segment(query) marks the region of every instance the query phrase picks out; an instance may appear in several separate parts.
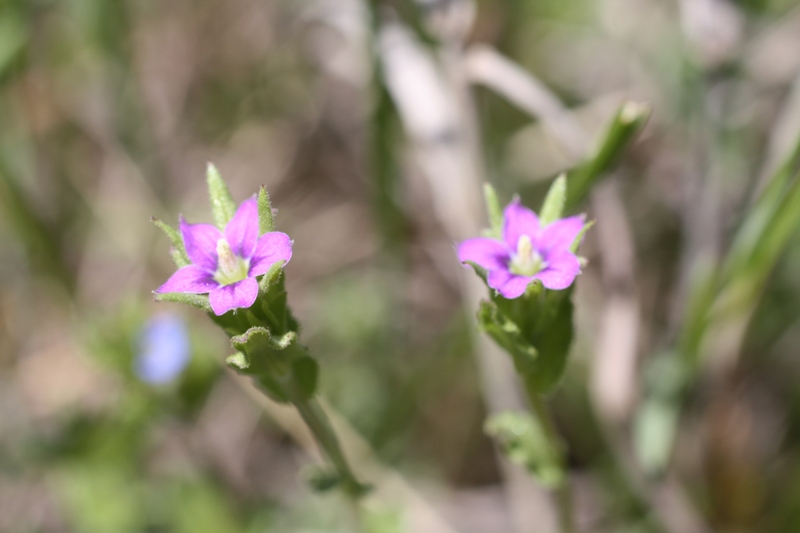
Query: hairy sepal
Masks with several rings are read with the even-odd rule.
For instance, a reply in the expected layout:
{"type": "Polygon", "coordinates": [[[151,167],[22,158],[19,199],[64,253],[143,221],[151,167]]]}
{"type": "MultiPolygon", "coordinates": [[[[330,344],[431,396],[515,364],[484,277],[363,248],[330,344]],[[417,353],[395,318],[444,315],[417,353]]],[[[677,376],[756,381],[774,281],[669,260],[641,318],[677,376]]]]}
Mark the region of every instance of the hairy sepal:
{"type": "Polygon", "coordinates": [[[229,221],[233,218],[237,207],[226,184],[218,170],[213,164],[209,163],[207,169],[207,183],[212,212],[215,223],[221,230],[224,230],[229,221]]]}

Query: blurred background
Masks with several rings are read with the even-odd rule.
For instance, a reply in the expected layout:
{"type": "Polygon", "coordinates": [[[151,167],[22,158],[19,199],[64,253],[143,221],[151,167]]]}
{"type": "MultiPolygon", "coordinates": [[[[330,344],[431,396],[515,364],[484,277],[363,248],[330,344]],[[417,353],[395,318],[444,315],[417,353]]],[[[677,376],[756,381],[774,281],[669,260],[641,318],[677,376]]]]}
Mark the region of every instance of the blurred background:
{"type": "Polygon", "coordinates": [[[597,220],[580,251],[588,260],[575,292],[577,334],[566,378],[550,401],[568,449],[580,532],[792,532],[800,530],[800,247],[793,217],[800,204],[781,204],[785,222],[766,231],[779,241],[744,256],[749,263],[732,293],[717,293],[710,316],[692,314],[706,278],[729,254],[758,197],[793,150],[800,127],[800,7],[791,0],[524,0],[509,2],[454,0],[171,0],[1,0],[0,13],[0,532],[174,532],[197,533],[350,531],[337,496],[312,492],[301,475],[314,453],[295,418],[267,403],[222,365],[230,344],[200,311],[176,304],[154,304],[151,293],[173,272],[167,241],[149,221],[152,215],[174,225],[180,212],[191,222],[211,221],[204,179],[206,162],[215,162],[239,202],[266,184],[277,212],[277,227],[294,238],[294,256],[286,271],[290,302],[304,327],[303,338],[322,365],[322,395],[348,428],[342,436],[347,451],[369,444],[369,482],[403,487],[402,496],[375,497],[369,527],[375,532],[554,532],[548,496],[499,458],[482,427],[487,414],[519,403],[505,357],[475,330],[475,302],[484,291],[457,262],[454,244],[486,226],[480,183],[493,182],[504,205],[516,193],[536,209],[553,176],[589,161],[623,102],[622,114],[652,111],[649,121],[596,180],[591,195],[574,210],[597,220]]]}

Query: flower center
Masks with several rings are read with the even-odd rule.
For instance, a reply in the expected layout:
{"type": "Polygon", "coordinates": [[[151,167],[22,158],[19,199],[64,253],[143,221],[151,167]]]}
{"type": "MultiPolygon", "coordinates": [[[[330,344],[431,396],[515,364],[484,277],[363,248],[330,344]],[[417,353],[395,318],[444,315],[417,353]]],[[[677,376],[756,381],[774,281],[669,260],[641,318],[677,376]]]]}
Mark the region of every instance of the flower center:
{"type": "Polygon", "coordinates": [[[225,238],[218,240],[216,248],[218,259],[218,268],[213,278],[223,286],[232,284],[242,280],[248,277],[249,267],[249,260],[236,256],[233,252],[230,245],[225,238]]]}
{"type": "Polygon", "coordinates": [[[512,255],[509,265],[509,269],[512,273],[523,276],[529,277],[534,275],[546,266],[541,256],[533,249],[531,240],[528,235],[521,235],[518,240],[516,253],[512,255]]]}

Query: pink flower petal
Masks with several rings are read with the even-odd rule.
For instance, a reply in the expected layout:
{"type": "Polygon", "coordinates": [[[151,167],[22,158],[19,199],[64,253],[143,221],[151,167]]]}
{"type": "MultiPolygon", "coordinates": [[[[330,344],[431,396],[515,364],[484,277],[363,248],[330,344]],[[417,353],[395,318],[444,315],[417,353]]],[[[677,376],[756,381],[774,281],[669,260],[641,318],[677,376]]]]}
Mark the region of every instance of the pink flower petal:
{"type": "Polygon", "coordinates": [[[248,275],[252,277],[258,276],[266,273],[273,264],[278,261],[288,262],[292,256],[292,242],[287,234],[280,232],[270,232],[259,237],[251,261],[248,275]]]}
{"type": "Polygon", "coordinates": [[[547,289],[556,290],[562,290],[568,288],[574,281],[576,277],[580,272],[580,263],[577,257],[569,251],[555,250],[548,257],[548,267],[535,275],[547,289]]]}
{"type": "Polygon", "coordinates": [[[542,255],[546,257],[550,251],[560,250],[565,251],[569,249],[584,226],[584,218],[580,215],[558,220],[545,227],[542,231],[537,247],[542,255]]]}
{"type": "Polygon", "coordinates": [[[520,200],[516,197],[506,208],[504,212],[504,220],[503,237],[505,242],[511,250],[516,250],[520,236],[524,234],[529,236],[534,244],[535,243],[539,232],[539,221],[537,215],[531,210],[521,205],[520,200]]]}
{"type": "Polygon", "coordinates": [[[228,285],[219,287],[210,292],[209,297],[209,302],[214,313],[218,316],[220,316],[233,309],[240,308],[248,308],[253,305],[258,295],[258,283],[256,279],[252,277],[248,277],[238,282],[228,285]]]}
{"type": "Polygon", "coordinates": [[[259,224],[257,204],[255,198],[251,198],[241,203],[232,219],[228,223],[225,229],[225,237],[235,255],[248,259],[252,257],[255,250],[259,231],[259,224]]]}
{"type": "Polygon", "coordinates": [[[462,242],[458,247],[458,255],[459,261],[464,262],[470,261],[490,271],[500,269],[505,269],[510,259],[510,251],[504,243],[493,239],[485,238],[473,238],[462,242]]]}
{"type": "Polygon", "coordinates": [[[510,299],[516,298],[524,294],[528,286],[535,278],[531,277],[520,276],[513,274],[509,271],[505,270],[497,270],[490,272],[487,281],[489,286],[497,290],[504,297],[510,299]]]}
{"type": "Polygon", "coordinates": [[[181,216],[180,223],[180,231],[182,235],[188,256],[192,263],[200,267],[209,272],[214,272],[217,267],[217,256],[216,249],[217,241],[222,238],[222,234],[219,229],[212,225],[208,224],[189,224],[181,216]]]}
{"type": "Polygon", "coordinates": [[[203,269],[195,265],[189,265],[179,269],[160,287],[155,292],[162,293],[177,292],[202,294],[210,292],[219,286],[219,283],[214,280],[212,275],[203,269]]]}

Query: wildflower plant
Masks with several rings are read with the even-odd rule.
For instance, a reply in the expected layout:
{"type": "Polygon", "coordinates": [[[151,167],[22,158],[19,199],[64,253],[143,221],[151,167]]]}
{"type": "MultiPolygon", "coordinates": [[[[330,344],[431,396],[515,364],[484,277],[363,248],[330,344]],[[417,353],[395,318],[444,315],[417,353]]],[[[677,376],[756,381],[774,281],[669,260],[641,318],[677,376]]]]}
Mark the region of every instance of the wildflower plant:
{"type": "Polygon", "coordinates": [[[575,254],[585,232],[590,226],[582,216],[562,218],[567,196],[567,177],[561,176],[555,180],[548,193],[539,214],[523,206],[517,197],[502,211],[493,188],[487,185],[485,191],[491,226],[484,236],[466,240],[459,245],[457,252],[460,261],[472,267],[489,288],[489,299],[481,302],[477,314],[480,327],[513,359],[514,366],[524,385],[531,408],[531,412],[505,412],[494,415],[486,422],[486,431],[497,440],[509,460],[522,465],[544,485],[556,489],[566,532],[570,530],[571,512],[563,447],[544,405],[544,397],[558,382],[564,372],[573,335],[573,307],[571,296],[575,280],[584,261],[575,254]]]}
{"type": "Polygon", "coordinates": [[[501,212],[494,190],[488,184],[485,190],[491,225],[485,236],[466,240],[458,246],[459,260],[473,268],[490,288],[490,299],[481,302],[478,313],[479,325],[513,358],[517,372],[521,375],[528,390],[541,394],[549,392],[562,376],[573,334],[571,293],[574,281],[580,272],[582,260],[575,254],[585,232],[590,226],[581,215],[561,219],[566,196],[566,178],[562,176],[557,179],[551,187],[539,215],[524,206],[516,198],[501,212]]]}
{"type": "Polygon", "coordinates": [[[154,294],[157,301],[181,302],[203,310],[230,338],[234,353],[225,360],[230,368],[254,379],[264,393],[277,402],[295,406],[332,464],[332,468],[321,470],[310,477],[316,488],[341,487],[349,497],[356,498],[365,493],[365,486],[356,480],[325,414],[317,401],[318,364],[306,347],[299,342],[299,325],[288,305],[283,268],[292,257],[292,240],[284,233],[275,231],[273,213],[266,189],[262,186],[257,196],[246,200],[237,207],[224,181],[214,166],[209,165],[206,177],[215,224],[189,224],[181,217],[178,231],[158,219],[153,222],[166,233],[172,244],[171,255],[178,269],[154,294]]]}

